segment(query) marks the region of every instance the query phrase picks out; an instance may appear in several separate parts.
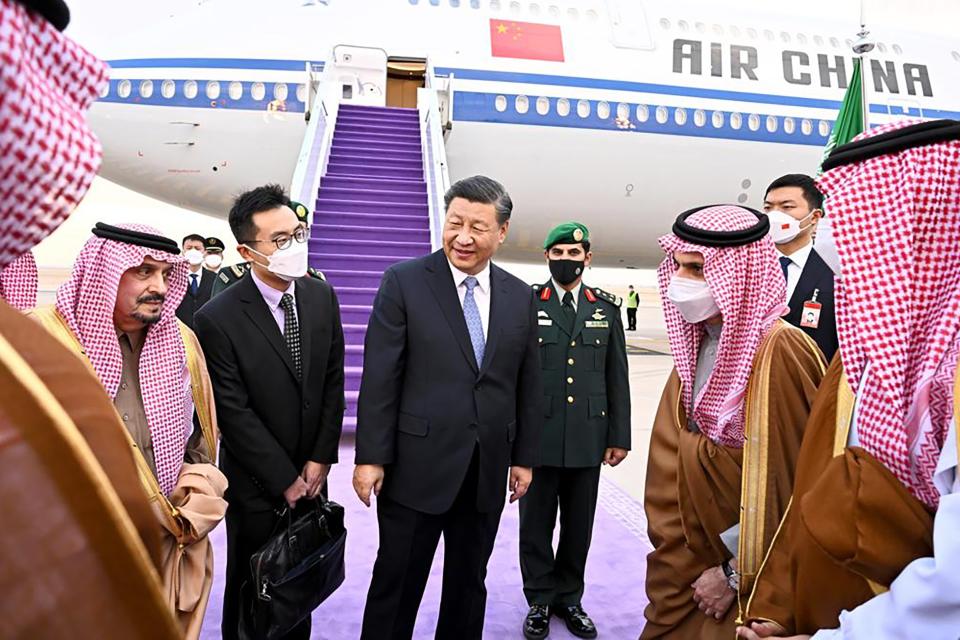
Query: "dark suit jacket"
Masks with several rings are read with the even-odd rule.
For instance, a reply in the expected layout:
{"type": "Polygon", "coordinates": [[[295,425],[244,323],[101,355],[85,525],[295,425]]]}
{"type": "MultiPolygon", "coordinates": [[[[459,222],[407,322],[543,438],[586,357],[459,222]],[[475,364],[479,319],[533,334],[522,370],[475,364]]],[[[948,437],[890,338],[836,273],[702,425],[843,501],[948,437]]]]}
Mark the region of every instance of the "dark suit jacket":
{"type": "Polygon", "coordinates": [[[196,315],[197,333],[207,361],[214,388],[217,415],[221,433],[221,466],[230,483],[226,498],[232,505],[248,510],[269,509],[279,505],[284,491],[292,484],[308,460],[324,463],[336,463],[344,408],[344,341],[337,298],[330,284],[307,276],[296,281],[296,305],[301,334],[303,381],[297,380],[295,367],[280,330],[249,273],[237,284],[208,302],[196,315]]]}
{"type": "Polygon", "coordinates": [[[817,302],[822,305],[818,328],[814,329],[801,327],[804,332],[814,340],[824,354],[826,361],[830,362],[838,348],[834,295],[834,273],[814,249],[810,254],[793,295],[788,303],[790,310],[784,320],[800,328],[804,303],[812,299],[814,291],[817,291],[817,302]]]}
{"type": "Polygon", "coordinates": [[[397,264],[386,270],[375,301],[365,340],[365,364],[359,399],[356,450],[356,464],[386,464],[385,492],[388,497],[410,508],[429,514],[444,513],[451,507],[465,477],[475,448],[479,446],[478,510],[486,512],[503,508],[508,466],[537,466],[543,417],[535,300],[529,286],[495,265],[491,265],[491,307],[484,360],[478,367],[447,258],[441,250],[431,255],[397,264]]]}
{"type": "Polygon", "coordinates": [[[185,324],[193,330],[195,330],[195,314],[206,302],[210,300],[214,282],[217,274],[207,269],[202,267],[198,291],[196,295],[192,294],[189,286],[192,281],[188,273],[188,286],[186,294],[183,299],[176,312],[177,317],[185,324]]]}

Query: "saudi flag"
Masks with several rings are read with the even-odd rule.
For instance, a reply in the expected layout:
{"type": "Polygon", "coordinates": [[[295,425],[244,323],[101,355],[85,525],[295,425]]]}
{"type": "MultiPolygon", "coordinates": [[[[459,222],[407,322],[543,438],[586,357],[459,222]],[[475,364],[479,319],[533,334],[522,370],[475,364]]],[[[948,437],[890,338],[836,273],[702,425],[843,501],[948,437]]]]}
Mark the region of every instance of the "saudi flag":
{"type": "MultiPolygon", "coordinates": [[[[864,108],[864,99],[861,66],[862,62],[861,58],[855,58],[852,77],[844,97],[836,120],[821,159],[821,168],[823,163],[835,147],[848,143],[857,135],[866,129],[866,122],[864,108]]],[[[818,176],[823,169],[818,168],[818,176]]]]}

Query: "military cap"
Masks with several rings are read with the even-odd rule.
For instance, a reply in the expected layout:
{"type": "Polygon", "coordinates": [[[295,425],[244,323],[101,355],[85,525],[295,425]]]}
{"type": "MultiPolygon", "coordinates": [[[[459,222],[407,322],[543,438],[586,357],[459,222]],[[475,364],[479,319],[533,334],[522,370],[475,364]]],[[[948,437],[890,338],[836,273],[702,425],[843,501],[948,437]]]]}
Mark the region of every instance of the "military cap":
{"type": "Polygon", "coordinates": [[[298,202],[290,200],[290,207],[294,212],[299,220],[304,223],[308,223],[309,211],[306,206],[298,202]]]}
{"type": "Polygon", "coordinates": [[[204,242],[204,247],[206,251],[214,250],[225,251],[225,245],[221,239],[214,237],[207,237],[204,242]]]}
{"type": "Polygon", "coordinates": [[[569,222],[558,225],[550,231],[544,243],[544,249],[546,250],[557,244],[573,244],[585,242],[589,242],[589,232],[586,226],[577,222],[569,222]]]}

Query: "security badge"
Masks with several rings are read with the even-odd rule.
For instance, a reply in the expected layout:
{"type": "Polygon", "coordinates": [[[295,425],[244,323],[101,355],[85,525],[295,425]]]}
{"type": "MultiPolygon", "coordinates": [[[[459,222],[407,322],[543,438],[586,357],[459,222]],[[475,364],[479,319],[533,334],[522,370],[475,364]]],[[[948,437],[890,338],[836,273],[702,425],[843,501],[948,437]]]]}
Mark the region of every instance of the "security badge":
{"type": "Polygon", "coordinates": [[[586,328],[609,328],[609,323],[603,313],[602,308],[596,307],[592,316],[592,320],[588,320],[584,323],[586,328]]]}
{"type": "Polygon", "coordinates": [[[822,304],[817,302],[819,289],[815,289],[812,296],[811,300],[804,303],[801,318],[801,328],[817,329],[819,325],[820,316],[822,309],[822,304]]]}

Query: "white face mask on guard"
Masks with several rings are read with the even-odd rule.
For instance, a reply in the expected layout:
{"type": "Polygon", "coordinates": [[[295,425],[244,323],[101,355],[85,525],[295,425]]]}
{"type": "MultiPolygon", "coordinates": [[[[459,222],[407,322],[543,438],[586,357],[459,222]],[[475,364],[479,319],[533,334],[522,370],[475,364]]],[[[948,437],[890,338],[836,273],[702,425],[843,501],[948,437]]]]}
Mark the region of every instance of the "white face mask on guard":
{"type": "Polygon", "coordinates": [[[289,282],[297,279],[306,275],[308,267],[308,246],[306,242],[301,243],[295,241],[287,248],[276,252],[268,256],[257,251],[247,246],[250,251],[267,259],[266,268],[272,273],[289,282]]]}
{"type": "Polygon", "coordinates": [[[667,297],[677,308],[687,323],[692,324],[697,324],[718,315],[720,312],[709,286],[705,281],[694,280],[673,275],[667,289],[667,297]]]}
{"type": "Polygon", "coordinates": [[[791,242],[804,231],[814,225],[812,224],[803,227],[803,223],[812,217],[817,210],[811,211],[808,215],[801,219],[797,219],[784,212],[777,210],[770,210],[767,214],[770,224],[770,229],[769,233],[775,244],[783,244],[791,242]]]}
{"type": "Polygon", "coordinates": [[[209,254],[204,259],[206,266],[210,269],[214,270],[218,269],[222,264],[223,259],[222,255],[218,254],[209,254]]]}

